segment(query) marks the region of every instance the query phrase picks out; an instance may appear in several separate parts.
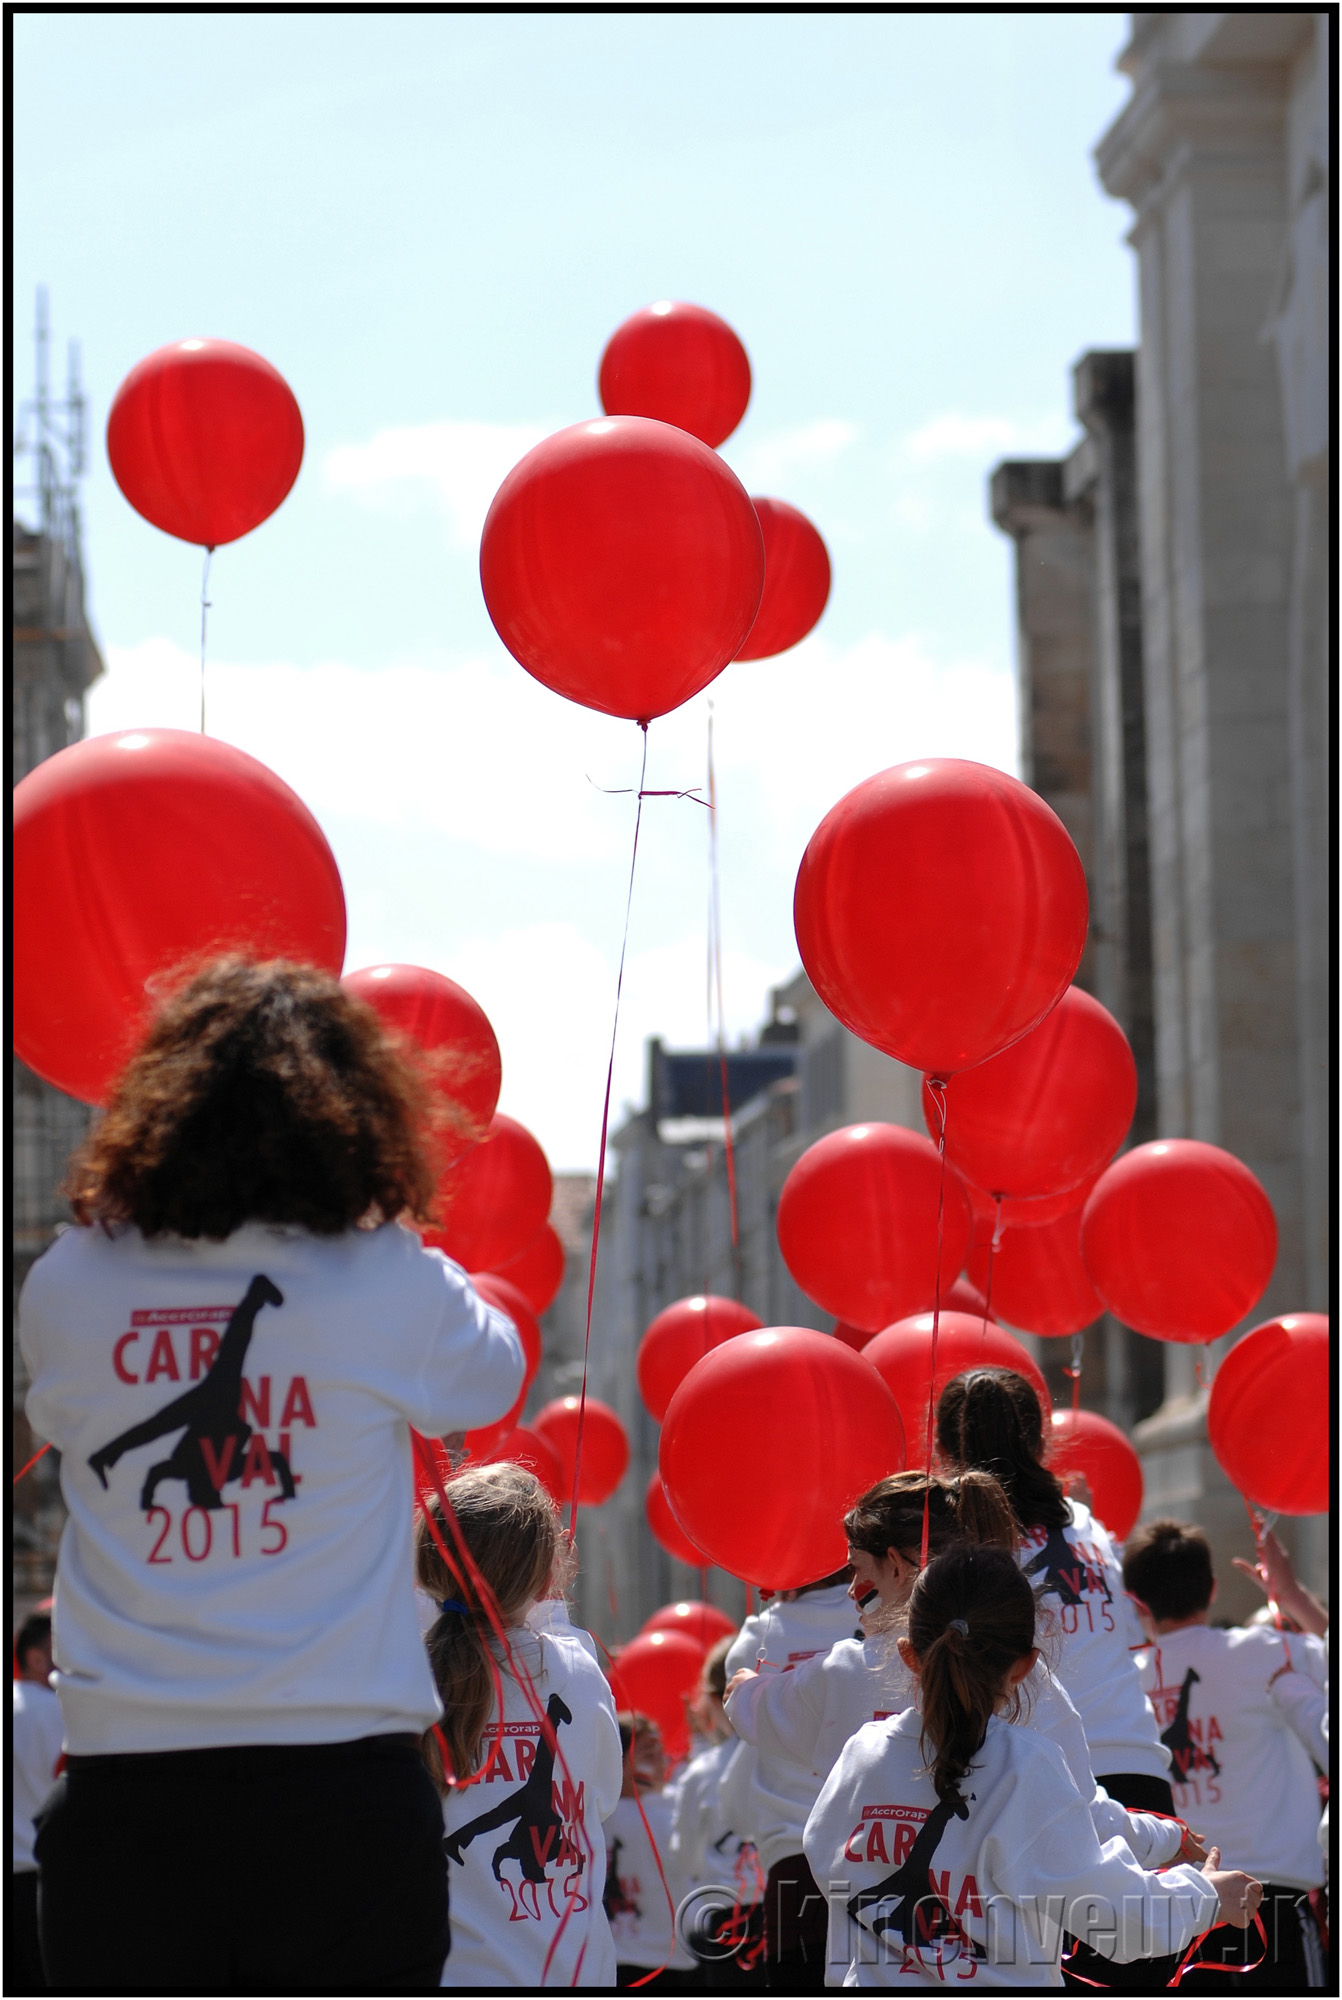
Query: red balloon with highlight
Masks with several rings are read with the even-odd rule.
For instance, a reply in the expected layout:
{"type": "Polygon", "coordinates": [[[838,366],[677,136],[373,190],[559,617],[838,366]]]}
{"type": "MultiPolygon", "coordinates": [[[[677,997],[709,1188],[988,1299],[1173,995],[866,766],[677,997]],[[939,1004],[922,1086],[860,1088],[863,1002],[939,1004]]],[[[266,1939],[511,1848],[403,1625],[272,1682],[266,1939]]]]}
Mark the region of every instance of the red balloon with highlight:
{"type": "Polygon", "coordinates": [[[1053,1410],[1051,1419],[1052,1439],[1048,1457],[1050,1468],[1060,1479],[1067,1490],[1074,1475],[1084,1476],[1089,1494],[1091,1511],[1117,1541],[1124,1542],[1140,1516],[1144,1495],[1144,1482],[1140,1460],[1130,1440],[1120,1428],[1096,1412],[1085,1410],[1053,1410]]]}
{"type": "MultiPolygon", "coordinates": [[[[620,1483],[629,1463],[629,1442],[624,1427],[616,1412],[603,1402],[588,1395],[582,1422],[582,1457],[577,1499],[581,1505],[600,1505],[610,1498],[620,1483]]],[[[566,1501],[571,1496],[579,1427],[580,1398],[569,1396],[550,1402],[532,1418],[532,1428],[555,1448],[562,1463],[566,1501]]]]}
{"type": "Polygon", "coordinates": [[[607,1672],[618,1709],[644,1713],[658,1724],[668,1760],[673,1764],[685,1756],[690,1746],[686,1703],[697,1692],[705,1650],[685,1632],[657,1630],[641,1632],[617,1653],[607,1672]]]}
{"type": "Polygon", "coordinates": [[[128,502],[156,528],[188,542],[212,548],[234,541],[254,529],[279,507],[296,481],[304,453],[304,429],[298,404],[286,381],[264,357],[237,343],[215,339],[186,339],[157,350],[133,367],[117,390],[107,421],[107,450],[114,476],[128,502]]]}
{"type": "Polygon", "coordinates": [[[501,1061],[497,1040],[486,1013],[465,989],[438,972],[412,965],[379,964],[344,975],[343,986],[373,1007],[385,1024],[406,1036],[418,1048],[427,1080],[446,1111],[437,1136],[448,1160],[458,1159],[485,1135],[495,1112],[501,1081],[501,1061]]]}
{"type": "Polygon", "coordinates": [[[863,1351],[862,1359],[877,1372],[899,1407],[907,1442],[907,1465],[921,1469],[925,1464],[929,1390],[934,1408],[948,1382],[975,1368],[1006,1368],[1026,1378],[1036,1390],[1046,1420],[1051,1402],[1042,1374],[1022,1344],[997,1325],[959,1312],[942,1312],[938,1323],[935,1382],[931,1373],[933,1314],[924,1312],[897,1322],[875,1335],[863,1351]]]}
{"type": "Polygon", "coordinates": [[[553,1191],[552,1173],[540,1143],[518,1120],[496,1112],[484,1138],[444,1174],[438,1188],[439,1227],[424,1230],[424,1240],[468,1269],[489,1271],[526,1251],[539,1234],[549,1213],[553,1191]]]}
{"type": "Polygon", "coordinates": [[[700,1600],[681,1600],[659,1608],[644,1624],[642,1631],[665,1630],[682,1631],[708,1651],[725,1637],[735,1636],[739,1625],[713,1604],[700,1600]]]}
{"type": "Polygon", "coordinates": [[[706,308],[682,302],[660,301],[631,315],[612,335],[601,357],[598,382],[600,401],[607,415],[629,415],[654,419],[689,432],[714,449],[734,431],[745,413],[751,391],[751,369],[744,345],[726,321],[706,308]]]}
{"type": "Polygon", "coordinates": [[[1324,1513],[1331,1508],[1331,1398],[1329,1372],[1330,1319],[1321,1313],[1282,1314],[1250,1330],[1233,1346],[1220,1365],[1212,1385],[1207,1416],[1208,1439],[1219,1465],[1240,1492],[1262,1509],[1290,1515],[1324,1513]]]}
{"type": "Polygon", "coordinates": [[[735,1335],[762,1327],[758,1317],[736,1301],[716,1295],[696,1295],[674,1302],[655,1317],[646,1330],[638,1352],[637,1374],[640,1393],[650,1414],[660,1422],[674,1392],[690,1368],[710,1350],[735,1335]]]}

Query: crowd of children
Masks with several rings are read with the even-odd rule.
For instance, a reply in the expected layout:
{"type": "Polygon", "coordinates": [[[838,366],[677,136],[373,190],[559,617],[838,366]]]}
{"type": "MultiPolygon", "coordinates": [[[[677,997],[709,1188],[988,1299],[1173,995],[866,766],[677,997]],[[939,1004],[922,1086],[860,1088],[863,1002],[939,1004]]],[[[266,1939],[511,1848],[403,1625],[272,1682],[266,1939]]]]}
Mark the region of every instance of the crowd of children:
{"type": "Polygon", "coordinates": [[[1121,1550],[1049,1471],[1035,1392],[1013,1373],[977,1368],[948,1385],[936,1410],[937,1468],[881,1479],[847,1513],[845,1567],[775,1596],[705,1660],[690,1759],[668,1776],[656,1725],[617,1710],[593,1640],[568,1620],[572,1547],[540,1482],[515,1464],[469,1465],[415,1511],[406,1427],[445,1436],[497,1420],[516,1400],[524,1363],[515,1328],[397,1218],[429,1212],[421,1085],[371,1013],[323,974],[219,960],[166,1005],[70,1175],[76,1222],[32,1270],[19,1311],[34,1425],[59,1448],[68,1513],[52,1636],[40,1617],[16,1638],[14,1913],[6,1991],[282,1993],[636,1987],[817,1992],[823,1986],[1167,1987],[1303,1992],[1326,1984],[1318,1774],[1328,1772],[1326,1616],[1268,1536],[1259,1567],[1273,1622],[1224,1632],[1209,1622],[1216,1587],[1205,1538],[1176,1521],[1145,1524],[1121,1550]]]}

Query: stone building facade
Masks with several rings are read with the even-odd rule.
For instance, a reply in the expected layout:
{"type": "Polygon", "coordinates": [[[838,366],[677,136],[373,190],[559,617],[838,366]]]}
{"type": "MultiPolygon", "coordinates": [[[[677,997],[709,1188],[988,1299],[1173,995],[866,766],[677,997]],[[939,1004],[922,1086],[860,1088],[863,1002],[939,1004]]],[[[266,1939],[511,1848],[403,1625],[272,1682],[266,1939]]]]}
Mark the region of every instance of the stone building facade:
{"type": "MultiPolygon", "coordinates": [[[[1132,1139],[1188,1135],[1227,1147],[1258,1174],[1275,1206],[1281,1241],[1274,1280],[1245,1327],[1281,1310],[1328,1310],[1330,1081],[1327,1036],[1329,647],[1328,16],[1323,13],[1136,14],[1120,65],[1133,82],[1130,101],[1096,149],[1104,187],[1131,204],[1141,307],[1137,354],[1088,353],[1074,369],[1074,412],[1085,434],[1067,459],[999,465],[989,484],[992,516],[1016,542],[1022,772],[1064,818],[1084,858],[1092,893],[1092,940],[1081,976],[1124,1024],[1137,1055],[1141,1092],[1132,1139]]],[[[1161,1346],[1162,1404],[1136,1431],[1147,1477],[1147,1515],[1174,1511],[1199,1518],[1215,1538],[1226,1609],[1249,1608],[1228,1557],[1252,1552],[1245,1511],[1206,1446],[1207,1379],[1239,1327],[1204,1360],[1187,1347],[1161,1346]]],[[[1323,1520],[1283,1526],[1318,1588],[1326,1584],[1323,1520]]]]}

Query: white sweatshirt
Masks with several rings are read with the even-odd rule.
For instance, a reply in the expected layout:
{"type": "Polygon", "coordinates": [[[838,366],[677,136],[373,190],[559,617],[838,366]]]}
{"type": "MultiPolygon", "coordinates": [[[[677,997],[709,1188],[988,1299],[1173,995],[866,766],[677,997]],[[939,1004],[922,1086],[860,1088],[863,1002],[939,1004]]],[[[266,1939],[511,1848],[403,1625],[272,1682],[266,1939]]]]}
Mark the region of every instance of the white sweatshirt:
{"type": "Polygon", "coordinates": [[[1101,1844],[1059,1749],[1036,1730],[990,1719],[983,1747],[960,1787],[959,1811],[937,1799],[920,1747],[921,1717],[911,1709],[894,1718],[866,1725],[850,1740],[827,1780],[806,1827],[805,1852],[813,1874],[830,1899],[829,1983],[868,1986],[952,1984],[991,1987],[1060,1987],[1064,1928],[1119,1962],[1182,1950],[1217,1915],[1217,1892],[1200,1872],[1182,1865],[1158,1875],[1143,1871],[1120,1839],[1101,1844]]]}
{"type": "Polygon", "coordinates": [[[681,1896],[705,1886],[726,1890],[734,1902],[746,1908],[761,1901],[763,1884],[753,1840],[741,1833],[733,1817],[732,1806],[744,1807],[749,1775],[743,1760],[754,1761],[750,1746],[733,1736],[702,1751],[685,1768],[671,1798],[672,1810],[671,1852],[681,1896]]]}
{"type": "MultiPolygon", "coordinates": [[[[893,1634],[839,1642],[827,1655],[804,1662],[786,1674],[763,1675],[738,1687],[727,1701],[727,1716],[739,1734],[771,1759],[791,1759],[809,1772],[815,1797],[846,1743],[863,1724],[902,1712],[916,1703],[916,1683],[897,1652],[893,1634]]],[[[1082,1722],[1066,1692],[1041,1658],[1024,1684],[1022,1720],[1057,1742],[1082,1799],[1088,1801],[1100,1839],[1124,1838],[1143,1865],[1155,1867],[1174,1858],[1183,1836],[1176,1823],[1153,1815],[1128,1813],[1095,1782],[1082,1722]]]]}
{"type": "Polygon", "coordinates": [[[14,1873],[35,1871],[33,1819],[53,1785],[62,1761],[63,1724],[58,1697],[49,1687],[36,1681],[17,1680],[12,1683],[13,1716],[12,1727],[12,1869],[14,1873]]]}
{"type": "Polygon", "coordinates": [[[674,1932],[674,1913],[681,1901],[684,1887],[672,1853],[672,1803],[662,1791],[641,1791],[638,1798],[620,1797],[605,1823],[606,1861],[605,1909],[610,1923],[616,1962],[651,1969],[667,1967],[678,1970],[694,1968],[695,1961],[674,1932]]]}
{"type": "Polygon", "coordinates": [[[1050,1617],[1051,1632],[1040,1619],[1040,1641],[1049,1663],[1081,1717],[1096,1775],[1139,1774],[1168,1779],[1171,1764],[1133,1664],[1133,1654],[1144,1638],[1123,1584],[1120,1557],[1108,1533],[1079,1502],[1069,1500],[1070,1525],[1052,1530],[1035,1529],[1023,1537],[1016,1556],[1050,1617]]]}
{"type": "MultiPolygon", "coordinates": [[[[776,1598],[759,1613],[747,1619],[727,1655],[725,1666],[728,1679],[740,1668],[749,1667],[772,1677],[827,1654],[838,1641],[851,1638],[858,1629],[858,1612],[844,1585],[833,1585],[792,1600],[776,1598]]],[[[761,1748],[756,1760],[743,1833],[755,1840],[760,1867],[766,1877],[777,1861],[801,1852],[801,1834],[817,1791],[808,1766],[761,1748]]]]}
{"type": "Polygon", "coordinates": [[[525,1363],[512,1323],[479,1300],[463,1272],[398,1224],[323,1238],[295,1228],[250,1224],[223,1242],[143,1239],[135,1229],[68,1228],[30,1270],[19,1305],[19,1336],[31,1382],[26,1408],[34,1430],[61,1450],[61,1488],[69,1514],[61,1547],[54,1619],[58,1685],[71,1753],[140,1752],[254,1743],[322,1743],[427,1728],[440,1714],[412,1599],[413,1484],[407,1426],[432,1435],[491,1422],[515,1401],[525,1363]]]}
{"type": "Polygon", "coordinates": [[[1268,1686],[1269,1677],[1287,1660],[1321,1689],[1326,1677],[1326,1657],[1320,1641],[1307,1635],[1278,1633],[1263,1627],[1222,1630],[1192,1624],[1166,1634],[1138,1657],[1138,1666],[1173,1758],[1172,1780],[1177,1812],[1221,1850],[1223,1867],[1243,1870],[1266,1882],[1307,1890],[1324,1879],[1317,1837],[1319,1802],[1311,1756],[1268,1686]]]}
{"type": "Polygon", "coordinates": [[[562,1602],[547,1600],[530,1612],[527,1627],[509,1629],[510,1648],[520,1671],[529,1676],[534,1700],[529,1700],[521,1682],[501,1665],[502,1727],[496,1694],[483,1745],[495,1754],[487,1776],[450,1792],[443,1802],[452,1942],[440,1984],[472,1990],[480,1986],[613,1987],[616,1962],[603,1902],[606,1880],[606,1847],[602,1823],[618,1802],[622,1773],[621,1749],[613,1699],[587,1634],[571,1626],[562,1602]],[[544,1740],[537,1707],[553,1727],[553,1746],[544,1740]]]}

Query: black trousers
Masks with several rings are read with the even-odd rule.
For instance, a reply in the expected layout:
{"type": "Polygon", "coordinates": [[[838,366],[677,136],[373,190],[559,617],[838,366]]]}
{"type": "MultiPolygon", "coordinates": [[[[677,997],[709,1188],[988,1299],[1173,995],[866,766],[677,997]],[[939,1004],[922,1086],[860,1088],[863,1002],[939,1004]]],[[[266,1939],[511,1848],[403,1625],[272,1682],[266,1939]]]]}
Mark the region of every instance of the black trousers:
{"type": "MultiPolygon", "coordinates": [[[[1064,1964],[1064,1984],[1088,1991],[1098,1984],[1106,1990],[1154,1994],[1167,1986],[1179,1963],[1178,1956],[1147,1957],[1122,1966],[1079,1941],[1074,1941],[1064,1964]]],[[[1173,1792],[1168,1780],[1138,1773],[1107,1773],[1096,1777],[1109,1796],[1130,1810],[1160,1813],[1174,1817],[1173,1792]]]]}
{"type": "Polygon", "coordinates": [[[769,1871],[763,1899],[766,1978],[766,1990],[773,1992],[817,1993],[824,1989],[829,1914],[824,1893],[820,1890],[802,1853],[782,1858],[769,1871]]]}
{"type": "Polygon", "coordinates": [[[42,1995],[48,1991],[39,1953],[37,1913],[38,1874],[34,1869],[11,1873],[9,1898],[4,1925],[4,1978],[3,1991],[5,1995],[42,1995]]]}
{"type": "Polygon", "coordinates": [[[442,1808],[413,1736],[381,1736],[328,1745],[255,1747],[73,1758],[38,1817],[42,1959],[52,1989],[81,1994],[370,1994],[437,1991],[449,1942],[442,1808]]]}

